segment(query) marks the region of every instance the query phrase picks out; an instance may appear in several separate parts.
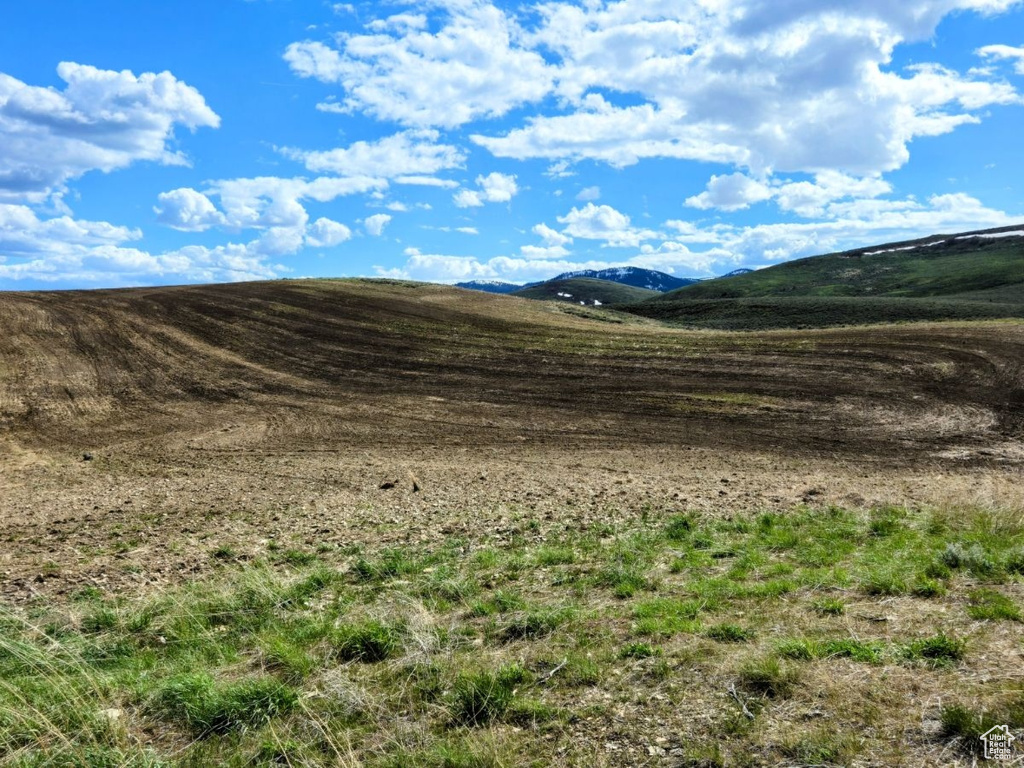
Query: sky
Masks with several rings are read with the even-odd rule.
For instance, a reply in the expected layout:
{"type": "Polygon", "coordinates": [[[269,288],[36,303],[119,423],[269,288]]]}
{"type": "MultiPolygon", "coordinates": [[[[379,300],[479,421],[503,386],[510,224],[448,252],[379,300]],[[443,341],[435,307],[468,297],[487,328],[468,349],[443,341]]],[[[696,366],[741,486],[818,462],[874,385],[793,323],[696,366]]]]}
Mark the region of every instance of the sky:
{"type": "Polygon", "coordinates": [[[1024,223],[1024,0],[426,0],[335,3],[318,0],[35,0],[5,4],[0,32],[0,290],[91,288],[309,277],[373,276],[444,282],[472,280],[537,281],[569,270],[634,265],[685,277],[706,277],[816,254],[928,235],[1024,223]]]}

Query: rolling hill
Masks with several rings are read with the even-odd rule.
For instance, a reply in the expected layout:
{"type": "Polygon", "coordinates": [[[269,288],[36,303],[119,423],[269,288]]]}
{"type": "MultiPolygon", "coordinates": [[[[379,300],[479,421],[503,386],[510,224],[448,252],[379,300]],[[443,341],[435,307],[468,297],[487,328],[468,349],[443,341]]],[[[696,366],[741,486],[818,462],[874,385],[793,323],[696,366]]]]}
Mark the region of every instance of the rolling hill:
{"type": "Polygon", "coordinates": [[[1018,391],[1022,326],[964,328],[939,326],[806,332],[796,347],[790,334],[765,334],[753,347],[746,336],[689,334],[651,324],[615,325],[552,310],[551,304],[402,280],[285,280],[281,281],[93,291],[0,292],[0,498],[7,463],[37,452],[56,451],[67,459],[86,451],[150,452],[179,461],[201,446],[200,463],[223,449],[245,459],[248,450],[361,449],[369,446],[512,445],[590,440],[607,445],[763,446],[787,451],[878,452],[883,441],[891,455],[906,456],[912,431],[923,455],[974,435],[978,426],[965,416],[965,433],[933,434],[929,403],[942,415],[954,400],[993,413],[991,423],[1003,431],[1021,429],[1021,409],[1005,393],[1018,391]],[[858,403],[865,398],[887,403],[885,413],[855,409],[833,414],[836,398],[858,403]],[[899,434],[890,434],[890,413],[906,407],[899,434]],[[830,429],[819,431],[821,413],[828,414],[830,429]],[[894,374],[879,378],[877,365],[894,374]]]}
{"type": "Polygon", "coordinates": [[[1017,226],[952,235],[942,235],[790,261],[773,267],[712,281],[704,281],[629,306],[626,311],[668,322],[690,326],[740,329],[806,327],[921,320],[1024,317],[1024,230],[1017,226]]]}
{"type": "Polygon", "coordinates": [[[582,278],[556,279],[518,290],[512,295],[531,299],[555,301],[594,306],[638,302],[658,295],[658,291],[621,284],[616,281],[582,278]]]}

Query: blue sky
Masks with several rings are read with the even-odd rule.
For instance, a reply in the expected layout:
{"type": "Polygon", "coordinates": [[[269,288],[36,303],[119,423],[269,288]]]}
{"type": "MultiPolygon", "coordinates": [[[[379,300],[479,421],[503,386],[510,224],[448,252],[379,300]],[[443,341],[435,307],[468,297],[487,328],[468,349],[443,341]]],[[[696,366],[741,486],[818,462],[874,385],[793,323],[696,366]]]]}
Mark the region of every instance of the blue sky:
{"type": "Polygon", "coordinates": [[[387,276],[447,282],[475,279],[536,281],[570,269],[630,264],[697,278],[897,238],[1024,223],[1022,124],[1024,113],[1024,2],[1008,0],[719,0],[322,2],[318,0],[211,0],[151,3],[123,0],[38,0],[8,6],[0,30],[0,289],[112,287],[312,276],[387,276]]]}

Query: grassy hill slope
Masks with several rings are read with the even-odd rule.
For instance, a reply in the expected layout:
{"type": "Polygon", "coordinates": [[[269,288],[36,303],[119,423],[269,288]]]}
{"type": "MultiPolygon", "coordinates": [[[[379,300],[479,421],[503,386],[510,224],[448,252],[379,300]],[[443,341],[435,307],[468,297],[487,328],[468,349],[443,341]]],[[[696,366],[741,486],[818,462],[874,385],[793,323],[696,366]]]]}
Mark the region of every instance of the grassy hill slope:
{"type": "Polygon", "coordinates": [[[954,299],[871,297],[827,297],[815,296],[769,297],[661,301],[650,301],[617,308],[635,314],[679,326],[723,330],[754,330],[820,328],[848,325],[864,325],[906,322],[1024,318],[1024,303],[985,302],[954,299]]]}
{"type": "Polygon", "coordinates": [[[739,329],[810,327],[902,321],[1024,317],[1024,236],[994,236],[1001,229],[962,235],[939,236],[796,260],[736,277],[698,283],[627,307],[629,312],[687,326],[739,329]]]}
{"type": "Polygon", "coordinates": [[[611,281],[588,278],[572,278],[563,280],[553,280],[515,292],[513,295],[525,298],[576,303],[583,302],[591,306],[596,301],[602,304],[614,304],[636,302],[662,295],[657,291],[625,285],[611,281]]]}
{"type": "Polygon", "coordinates": [[[772,296],[865,296],[930,297],[966,294],[1014,285],[1018,296],[1024,299],[1024,237],[998,237],[962,236],[936,237],[911,243],[896,243],[791,261],[766,269],[722,280],[701,282],[660,296],[655,300],[741,298],[772,296]]]}

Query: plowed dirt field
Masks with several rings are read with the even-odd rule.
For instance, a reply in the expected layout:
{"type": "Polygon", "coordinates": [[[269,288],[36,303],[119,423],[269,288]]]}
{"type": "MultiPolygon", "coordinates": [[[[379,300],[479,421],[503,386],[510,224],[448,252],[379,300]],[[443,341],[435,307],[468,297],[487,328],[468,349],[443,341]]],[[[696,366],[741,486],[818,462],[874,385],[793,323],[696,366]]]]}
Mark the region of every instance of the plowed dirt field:
{"type": "Polygon", "coordinates": [[[111,291],[0,294],[0,592],[9,602],[63,595],[90,583],[111,591],[190,578],[211,566],[210,552],[220,545],[250,553],[271,539],[311,545],[359,543],[372,548],[398,541],[430,542],[454,534],[498,542],[524,516],[535,520],[538,539],[549,525],[676,512],[789,507],[797,503],[941,502],[950,498],[998,498],[1017,493],[1024,456],[1024,324],[1014,322],[918,325],[746,334],[677,331],[614,316],[582,317],[545,304],[430,285],[357,281],[299,281],[111,291]]]}

